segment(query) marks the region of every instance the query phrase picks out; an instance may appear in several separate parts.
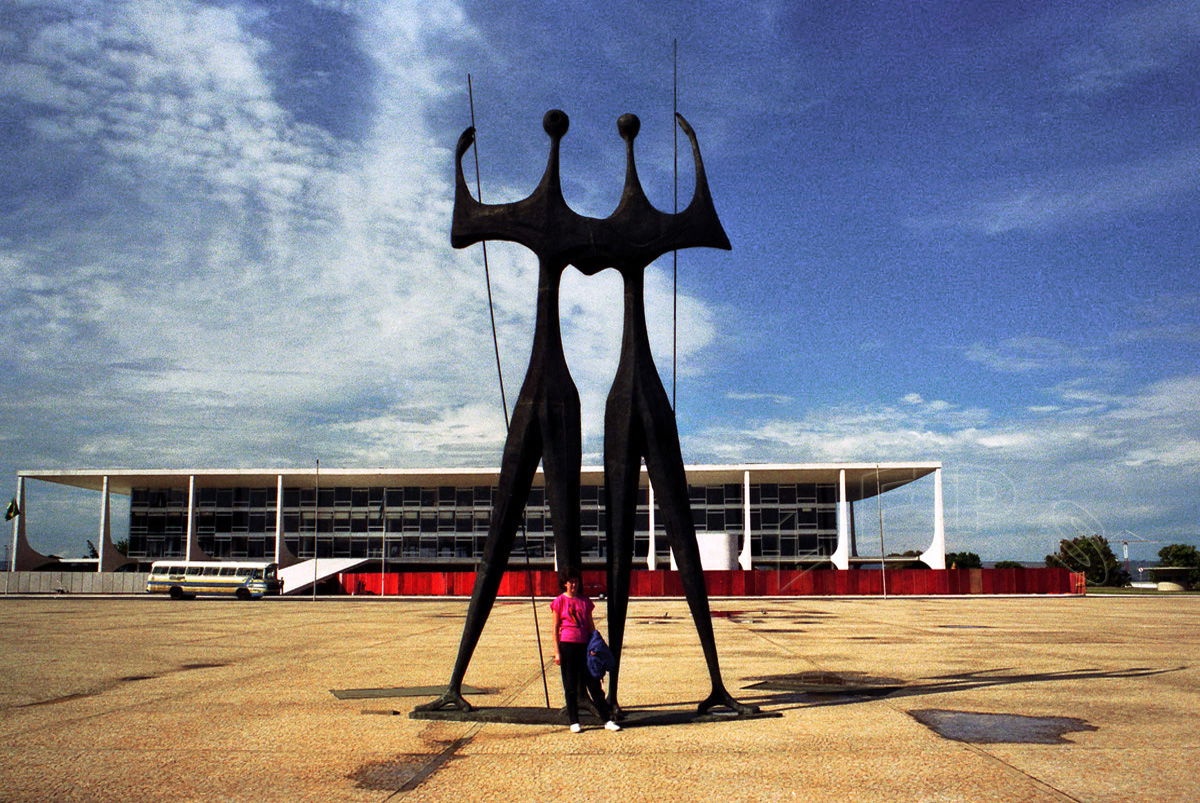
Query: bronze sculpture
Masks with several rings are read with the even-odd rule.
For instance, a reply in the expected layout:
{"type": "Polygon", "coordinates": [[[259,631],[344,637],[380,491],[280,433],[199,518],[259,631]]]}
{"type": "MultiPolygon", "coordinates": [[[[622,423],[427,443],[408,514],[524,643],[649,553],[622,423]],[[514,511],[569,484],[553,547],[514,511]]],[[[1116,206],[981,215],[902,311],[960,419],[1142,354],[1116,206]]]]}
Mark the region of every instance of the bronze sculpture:
{"type": "MultiPolygon", "coordinates": [[[[627,166],[624,190],[617,209],[606,219],[584,217],[569,209],[562,195],[559,177],[559,145],[570,123],[565,112],[550,110],[542,123],[551,140],[549,161],[541,182],[529,197],[516,203],[485,205],[472,198],[463,174],[462,157],[475,139],[472,127],[460,136],[456,150],[456,189],[451,241],[457,249],[484,240],[509,240],[526,246],[539,257],[539,284],[536,323],[531,359],[506,442],[492,520],[447,693],[417,710],[472,709],[460,693],[465,672],[495,599],[539,458],[543,460],[560,578],[581,569],[578,509],[581,448],[578,394],[563,357],[558,314],[558,293],[562,271],[571,264],[589,276],[611,266],[623,274],[626,317],[620,363],[605,410],[605,450],[610,638],[618,669],[628,603],[633,547],[633,527],[641,457],[646,458],[712,681],[712,693],[699,705],[701,713],[721,704],[742,715],[758,711],[733,699],[722,683],[674,415],[653,363],[645,323],[643,280],[645,267],[670,250],[701,246],[730,249],[712,202],[694,132],[682,116],[675,115],[692,145],[696,176],[693,200],[683,212],[669,215],[653,208],[642,191],[634,163],[633,143],[641,124],[635,114],[622,115],[617,127],[626,144],[627,166]]],[[[617,711],[617,670],[613,670],[608,700],[617,711]]]]}

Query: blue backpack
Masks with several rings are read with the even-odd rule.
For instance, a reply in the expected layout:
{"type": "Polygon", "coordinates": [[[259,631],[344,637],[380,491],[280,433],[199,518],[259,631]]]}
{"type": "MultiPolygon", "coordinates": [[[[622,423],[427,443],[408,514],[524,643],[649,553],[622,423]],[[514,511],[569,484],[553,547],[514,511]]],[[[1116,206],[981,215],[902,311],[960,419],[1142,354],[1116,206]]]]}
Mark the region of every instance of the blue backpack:
{"type": "Polygon", "coordinates": [[[593,677],[600,678],[606,673],[615,667],[615,659],[612,652],[597,629],[592,634],[587,647],[587,667],[589,672],[593,677]]]}

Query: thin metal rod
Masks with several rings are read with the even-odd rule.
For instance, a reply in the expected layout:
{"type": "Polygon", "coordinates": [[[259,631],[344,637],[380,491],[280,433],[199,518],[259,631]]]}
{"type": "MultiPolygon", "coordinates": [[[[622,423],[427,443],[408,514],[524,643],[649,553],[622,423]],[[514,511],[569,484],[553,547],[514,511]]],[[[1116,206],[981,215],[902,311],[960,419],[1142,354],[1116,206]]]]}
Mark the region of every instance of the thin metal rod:
{"type": "MultiPolygon", "coordinates": [[[[506,432],[510,429],[510,421],[506,399],[501,363],[490,278],[486,240],[481,243],[482,249],[490,319],[506,432]]],[[[530,590],[531,609],[533,613],[539,658],[540,672],[542,678],[546,707],[550,707],[546,669],[531,565],[525,527],[522,523],[522,542],[524,546],[527,580],[530,590]]],[[[475,168],[477,201],[483,203],[479,162],[478,135],[477,130],[473,149],[475,168]]],[[[468,89],[471,127],[475,129],[475,120],[472,76],[468,73],[468,89]]]]}
{"type": "Polygon", "coordinates": [[[886,554],[884,544],[884,530],[881,500],[880,467],[878,463],[876,465],[876,494],[879,525],[879,534],[881,550],[881,573],[883,597],[887,598],[886,558],[886,554]]]}
{"type": "MultiPolygon", "coordinates": [[[[481,242],[485,275],[485,280],[496,364],[506,431],[509,427],[509,417],[499,349],[497,329],[494,312],[494,307],[486,240],[481,242]]],[[[476,130],[473,150],[476,179],[476,192],[478,202],[483,203],[481,184],[479,160],[478,132],[476,130]]],[[[473,85],[471,75],[467,73],[471,128],[475,128],[475,116],[473,98],[473,85]]]]}
{"type": "MultiPolygon", "coordinates": [[[[677,411],[677,337],[678,325],[677,302],[678,270],[678,250],[672,250],[673,271],[672,298],[672,409],[677,411]]],[[[673,135],[673,212],[678,213],[678,126],[675,116],[678,112],[677,38],[673,43],[673,112],[671,120],[673,135]]]]}

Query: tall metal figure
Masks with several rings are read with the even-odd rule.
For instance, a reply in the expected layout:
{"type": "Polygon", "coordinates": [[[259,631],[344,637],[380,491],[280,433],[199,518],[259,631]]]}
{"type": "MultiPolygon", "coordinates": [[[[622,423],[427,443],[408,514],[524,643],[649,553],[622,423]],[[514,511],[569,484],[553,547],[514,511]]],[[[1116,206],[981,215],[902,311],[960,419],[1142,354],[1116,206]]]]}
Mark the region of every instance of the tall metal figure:
{"type": "MultiPolygon", "coordinates": [[[[670,250],[700,246],[731,248],[712,204],[695,134],[682,115],[676,118],[692,144],[696,175],[694,197],[683,213],[663,214],[645,198],[634,165],[633,142],[641,125],[634,114],[622,115],[617,128],[626,143],[627,167],[624,191],[617,208],[606,220],[580,216],[566,205],[559,182],[559,144],[568,127],[567,114],[551,109],[542,125],[551,138],[550,159],[539,187],[526,199],[510,204],[484,205],[472,198],[464,177],[461,159],[473,141],[473,129],[467,129],[458,141],[452,245],[461,248],[486,239],[515,241],[531,249],[539,258],[539,292],[533,352],[507,438],[489,534],[447,693],[417,710],[471,709],[460,693],[465,672],[494,601],[539,458],[544,462],[560,576],[578,570],[581,562],[578,514],[581,444],[578,395],[562,354],[557,298],[562,271],[571,264],[589,276],[612,266],[624,276],[625,316],[622,356],[606,408],[605,445],[610,640],[619,665],[629,598],[634,519],[641,459],[645,457],[708,667],[713,691],[700,705],[701,713],[721,704],[742,715],[758,709],[737,702],[723,687],[674,416],[653,363],[645,323],[643,280],[645,267],[670,250]]],[[[609,700],[616,706],[617,672],[612,671],[609,700]]]]}
{"type": "Polygon", "coordinates": [[[463,172],[462,158],[474,141],[474,128],[465,129],[456,146],[456,189],[451,235],[452,247],[464,248],[484,240],[505,240],[522,244],[536,254],[540,263],[534,337],[529,366],[515,405],[503,453],[500,475],[487,537],[450,682],[443,697],[418,707],[421,711],[450,707],[468,711],[472,708],[460,693],[466,670],[496,598],[539,461],[544,465],[545,483],[560,577],[581,571],[579,491],[582,452],[579,397],[563,354],[559,317],[559,292],[562,273],[581,244],[577,233],[583,218],[571,211],[562,196],[559,172],[560,141],[570,125],[566,114],[556,109],[545,114],[542,126],[551,139],[549,161],[539,186],[524,200],[507,204],[482,204],[472,197],[463,172]]]}
{"type": "Polygon", "coordinates": [[[615,715],[620,711],[618,700],[619,669],[630,591],[636,507],[641,461],[644,457],[710,675],[711,693],[699,706],[699,714],[722,705],[739,714],[756,713],[758,708],[737,702],[723,686],[675,417],[654,363],[647,333],[644,297],[644,268],[670,250],[700,246],[728,249],[732,248],[716,214],[694,130],[680,114],[675,117],[692,145],[695,179],[693,198],[683,213],[662,214],[649,203],[639,182],[634,155],[634,142],[641,125],[636,115],[627,114],[618,119],[618,131],[625,142],[627,169],[620,205],[605,223],[621,234],[620,243],[611,256],[611,264],[622,274],[624,286],[624,328],[619,366],[606,404],[604,445],[609,564],[607,613],[610,644],[618,665],[610,673],[608,701],[615,715]]]}

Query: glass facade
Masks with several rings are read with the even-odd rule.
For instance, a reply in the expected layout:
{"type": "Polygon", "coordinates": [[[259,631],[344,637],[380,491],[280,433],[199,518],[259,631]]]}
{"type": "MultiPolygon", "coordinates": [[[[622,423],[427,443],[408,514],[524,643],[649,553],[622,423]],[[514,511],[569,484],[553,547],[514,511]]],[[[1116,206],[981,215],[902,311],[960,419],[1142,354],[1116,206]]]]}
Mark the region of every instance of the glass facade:
{"type": "MultiPolygon", "coordinates": [[[[322,557],[377,558],[385,554],[390,566],[442,564],[473,565],[483,553],[495,487],[441,485],[420,487],[322,487],[319,492],[313,487],[284,487],[281,501],[275,487],[197,488],[194,516],[200,549],[218,558],[273,558],[277,516],[281,504],[285,545],[300,558],[322,557]]],[[[755,483],[748,486],[752,560],[756,568],[786,567],[826,559],[836,548],[836,485],[811,483],[755,483]]],[[[152,559],[184,556],[188,513],[187,489],[134,488],[131,493],[129,557],[152,559]]],[[[689,486],[693,516],[697,530],[743,534],[746,507],[741,483],[689,486]]],[[[533,487],[526,506],[524,535],[518,533],[513,555],[523,563],[527,549],[530,560],[542,566],[553,560],[552,522],[543,487],[533,487]]],[[[581,486],[581,532],[584,561],[594,565],[606,558],[604,486],[581,486]]],[[[635,564],[644,567],[649,547],[650,510],[648,488],[640,488],[636,515],[635,564]]],[[[668,560],[669,548],[661,517],[655,510],[656,552],[661,566],[668,560]]]]}

